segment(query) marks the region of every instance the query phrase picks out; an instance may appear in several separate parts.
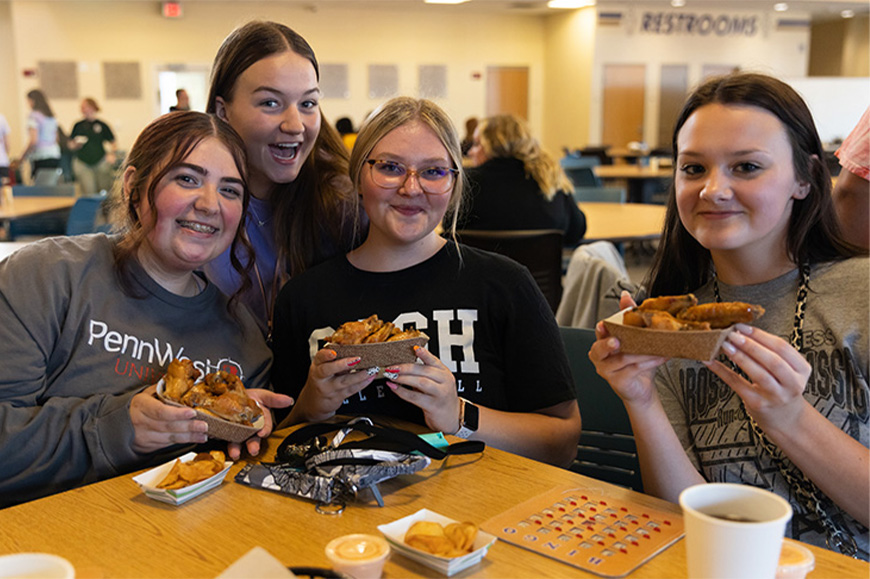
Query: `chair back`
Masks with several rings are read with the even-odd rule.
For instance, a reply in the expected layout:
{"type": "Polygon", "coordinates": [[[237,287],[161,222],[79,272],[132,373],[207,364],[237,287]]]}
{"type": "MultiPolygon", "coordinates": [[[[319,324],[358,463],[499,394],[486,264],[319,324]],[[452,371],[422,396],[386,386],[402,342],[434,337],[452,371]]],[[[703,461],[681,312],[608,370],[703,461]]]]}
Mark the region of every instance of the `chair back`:
{"type": "Polygon", "coordinates": [[[95,225],[97,215],[105,198],[104,196],[80,197],[78,198],[70,211],[66,226],[66,235],[70,236],[91,233],[95,232],[97,229],[95,225]]]}
{"type": "Polygon", "coordinates": [[[460,242],[467,245],[507,256],[527,267],[550,305],[554,313],[558,307],[562,292],[562,268],[563,232],[559,230],[502,230],[494,231],[472,230],[461,230],[456,233],[460,242]]]}
{"type": "Polygon", "coordinates": [[[561,158],[560,163],[561,166],[575,187],[603,187],[602,180],[594,173],[594,167],[599,166],[601,163],[598,157],[591,156],[585,157],[566,156],[561,158]]]}
{"type": "Polygon", "coordinates": [[[583,427],[576,458],[570,467],[572,471],[642,492],[643,488],[635,441],[628,416],[620,398],[615,394],[609,384],[597,374],[594,366],[587,355],[595,339],[594,329],[565,327],[559,326],[574,379],[575,389],[582,417],[583,427]]]}
{"type": "Polygon", "coordinates": [[[59,184],[54,185],[15,185],[12,187],[13,197],[34,196],[75,196],[75,188],[74,184],[59,184]]]}
{"type": "Polygon", "coordinates": [[[574,199],[578,202],[598,202],[621,203],[625,203],[627,198],[627,193],[625,188],[615,187],[581,187],[575,186],[574,195],[574,199]]]}
{"type": "Polygon", "coordinates": [[[33,184],[39,186],[54,186],[58,184],[63,174],[63,168],[40,168],[34,173],[33,184]]]}

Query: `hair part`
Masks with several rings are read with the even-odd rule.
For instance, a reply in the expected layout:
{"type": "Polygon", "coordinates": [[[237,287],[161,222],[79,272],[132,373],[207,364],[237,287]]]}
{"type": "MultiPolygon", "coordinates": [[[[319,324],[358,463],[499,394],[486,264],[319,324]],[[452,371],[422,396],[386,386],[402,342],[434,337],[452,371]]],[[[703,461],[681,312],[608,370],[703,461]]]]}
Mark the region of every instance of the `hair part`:
{"type": "Polygon", "coordinates": [[[115,269],[124,293],[135,297],[139,296],[130,268],[140,247],[157,220],[156,200],[160,183],[167,174],[181,163],[204,140],[212,138],[220,142],[230,153],[244,185],[242,215],[230,249],[232,266],[242,278],[242,285],[229,301],[231,307],[242,293],[251,287],[249,272],[253,263],[253,250],[243,232],[249,200],[247,184],[246,154],[243,141],[230,126],[213,115],[192,111],[179,111],[161,116],[148,125],[138,136],[126,158],[120,174],[124,175],[130,168],[134,173],[127,184],[123,178],[116,179],[112,220],[115,231],[123,234],[114,251],[115,269]],[[143,225],[138,210],[144,198],[154,213],[150,226],[143,225]],[[243,249],[244,262],[236,256],[238,247],[243,249]]]}
{"type": "MultiPolygon", "coordinates": [[[[824,161],[824,150],[809,108],[797,92],[787,84],[773,77],[756,73],[734,73],[708,80],[694,90],[685,103],[676,121],[672,138],[674,170],[678,170],[677,164],[679,132],[695,111],[709,104],[757,107],[777,117],[787,134],[792,150],[792,160],[796,181],[809,184],[809,191],[804,199],[794,199],[787,233],[786,246],[789,257],[797,264],[839,260],[861,254],[861,250],[845,242],[841,236],[831,196],[831,178],[824,161]]],[[[711,276],[712,258],[710,252],[691,236],[680,220],[677,208],[675,187],[672,183],[668,198],[664,230],[652,266],[645,283],[652,296],[691,292],[707,282],[711,276]]]]}
{"type": "Polygon", "coordinates": [[[513,158],[522,161],[527,175],[535,181],[546,199],[551,200],[560,191],[573,195],[574,186],[558,162],[543,149],[537,139],[533,137],[525,121],[514,115],[497,115],[483,120],[478,126],[477,132],[480,145],[487,158],[513,158]]]}
{"type": "MultiPolygon", "coordinates": [[[[298,177],[291,183],[275,184],[270,196],[274,221],[274,238],[280,254],[286,256],[288,274],[294,276],[342,251],[350,250],[359,242],[352,225],[351,209],[355,195],[347,175],[348,152],[335,128],[328,123],[322,122],[312,151],[301,167],[298,177]]],[[[307,59],[311,63],[319,82],[319,67],[314,51],[303,37],[285,25],[269,21],[251,21],[237,28],[227,36],[218,51],[212,69],[207,109],[211,114],[217,111],[217,96],[228,102],[232,101],[237,82],[242,73],[256,62],[282,52],[291,51],[307,59]]]]}
{"type": "MultiPolygon", "coordinates": [[[[403,96],[394,98],[383,104],[371,114],[361,128],[351,153],[349,171],[350,179],[359,191],[363,168],[373,149],[387,134],[400,127],[413,122],[420,122],[431,130],[437,137],[445,148],[453,166],[457,171],[445,215],[451,215],[449,230],[452,239],[456,241],[457,222],[465,186],[465,178],[462,166],[462,156],[459,137],[450,118],[444,110],[432,101],[403,96]]],[[[357,195],[356,204],[360,202],[357,195]]]]}
{"type": "Polygon", "coordinates": [[[210,86],[206,112],[216,113],[217,96],[229,103],[233,100],[235,87],[239,78],[250,66],[267,57],[288,51],[292,51],[307,59],[312,65],[319,82],[319,67],[314,51],[303,37],[285,25],[276,22],[255,20],[247,23],[233,30],[225,39],[218,50],[213,65],[210,78],[210,86]]]}

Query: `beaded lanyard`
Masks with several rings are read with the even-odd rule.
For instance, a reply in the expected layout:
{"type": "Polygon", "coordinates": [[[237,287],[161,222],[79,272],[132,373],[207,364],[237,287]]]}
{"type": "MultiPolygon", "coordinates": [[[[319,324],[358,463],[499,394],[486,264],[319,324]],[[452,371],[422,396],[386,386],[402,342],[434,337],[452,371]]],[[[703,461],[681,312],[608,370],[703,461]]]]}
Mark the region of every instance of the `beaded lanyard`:
{"type": "MultiPolygon", "coordinates": [[[[819,489],[796,467],[792,465],[794,470],[790,469],[781,451],[760,428],[754,419],[744,408],[744,412],[761,447],[765,451],[802,504],[818,521],[824,527],[827,547],[858,559],[858,548],[853,537],[838,527],[823,507],[819,489]]],[[[803,349],[803,329],[807,299],[810,268],[807,263],[800,266],[800,281],[797,295],[794,322],[789,342],[799,353],[803,349]]],[[[713,289],[716,302],[721,302],[717,276],[713,274],[713,289]]],[[[734,371],[744,377],[747,376],[731,361],[726,359],[725,363],[734,371]]],[[[824,500],[833,507],[837,508],[826,496],[824,500]]]]}

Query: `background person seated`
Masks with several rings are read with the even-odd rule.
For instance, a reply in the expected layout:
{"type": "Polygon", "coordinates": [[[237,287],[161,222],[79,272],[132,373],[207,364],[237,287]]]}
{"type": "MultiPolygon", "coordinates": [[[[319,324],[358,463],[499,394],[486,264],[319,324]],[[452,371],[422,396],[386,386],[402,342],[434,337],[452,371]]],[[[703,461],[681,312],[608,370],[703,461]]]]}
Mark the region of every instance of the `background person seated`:
{"type": "Polygon", "coordinates": [[[532,137],[525,122],[513,115],[500,115],[482,120],[475,130],[473,143],[469,155],[476,166],[466,171],[469,181],[467,207],[459,216],[459,229],[490,230],[558,229],[564,231],[564,245],[574,247],[586,232],[586,220],[573,198],[573,186],[557,161],[543,150],[536,139],[532,137]]]}

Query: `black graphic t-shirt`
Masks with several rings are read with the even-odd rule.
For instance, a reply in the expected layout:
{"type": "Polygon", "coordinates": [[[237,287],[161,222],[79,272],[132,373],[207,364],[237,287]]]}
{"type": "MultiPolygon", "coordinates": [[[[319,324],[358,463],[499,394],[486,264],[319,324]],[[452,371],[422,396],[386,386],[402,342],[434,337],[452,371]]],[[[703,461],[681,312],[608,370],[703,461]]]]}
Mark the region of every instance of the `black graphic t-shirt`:
{"type": "MultiPolygon", "coordinates": [[[[343,255],[327,262],[289,281],[280,293],[276,306],[273,350],[275,354],[272,381],[276,390],[296,397],[303,388],[313,355],[340,324],[374,315],[403,328],[413,325],[431,338],[427,346],[455,375],[459,395],[482,406],[508,411],[530,412],[574,398],[572,378],[554,316],[527,269],[501,256],[461,245],[461,261],[452,241],[433,257],[418,265],[395,272],[366,272],[353,267],[343,255]]],[[[344,402],[339,414],[381,414],[423,423],[422,411],[394,395],[381,379],[344,402]]]]}
{"type": "MultiPolygon", "coordinates": [[[[661,369],[657,377],[658,390],[666,411],[690,458],[708,482],[745,483],[772,491],[790,501],[795,514],[785,535],[825,548],[825,532],[807,512],[767,453],[760,447],[739,397],[724,383],[700,363],[687,360],[671,360],[661,369]]],[[[804,394],[805,399],[840,429],[866,447],[870,442],[870,390],[868,386],[868,258],[855,258],[843,262],[813,266],[811,272],[803,332],[803,354],[813,367],[804,394]]],[[[730,286],[719,283],[722,301],[742,301],[763,305],[767,312],[754,325],[788,341],[794,325],[798,272],[794,271],[766,283],[752,286],[730,286]]],[[[822,494],[826,512],[854,537],[866,560],[868,545],[868,529],[834,506],[822,494]]],[[[700,302],[714,301],[712,288],[708,285],[695,292],[700,302]]],[[[794,466],[786,459],[789,470],[794,472],[794,466]]]]}

